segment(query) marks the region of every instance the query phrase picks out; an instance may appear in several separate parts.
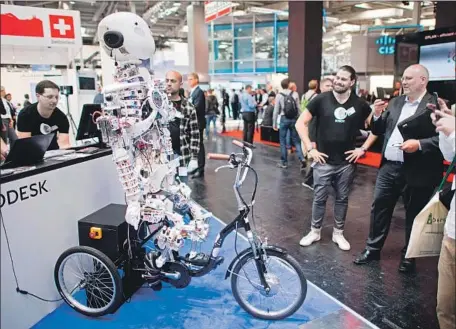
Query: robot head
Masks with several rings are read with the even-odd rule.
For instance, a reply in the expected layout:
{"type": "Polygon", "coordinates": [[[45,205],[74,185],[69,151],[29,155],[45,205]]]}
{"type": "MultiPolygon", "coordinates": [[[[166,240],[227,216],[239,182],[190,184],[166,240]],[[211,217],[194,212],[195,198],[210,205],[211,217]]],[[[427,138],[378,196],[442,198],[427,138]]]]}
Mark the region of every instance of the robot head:
{"type": "Polygon", "coordinates": [[[153,37],[149,27],[145,21],[139,16],[130,12],[118,12],[105,17],[99,24],[97,33],[101,48],[112,58],[117,61],[141,60],[145,60],[152,57],[155,51],[155,45],[153,37]]]}

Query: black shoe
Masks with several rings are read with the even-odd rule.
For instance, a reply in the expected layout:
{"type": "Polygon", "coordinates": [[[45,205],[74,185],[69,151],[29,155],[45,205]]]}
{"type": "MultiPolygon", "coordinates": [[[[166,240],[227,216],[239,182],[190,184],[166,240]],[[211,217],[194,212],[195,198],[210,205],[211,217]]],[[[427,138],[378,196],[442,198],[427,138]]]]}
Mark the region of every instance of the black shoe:
{"type": "Polygon", "coordinates": [[[303,171],[305,170],[307,165],[306,162],[307,161],[301,161],[301,166],[300,170],[303,171]]]}
{"type": "Polygon", "coordinates": [[[192,177],[193,179],[198,178],[203,178],[204,176],[204,171],[197,171],[192,177]]]}
{"type": "Polygon", "coordinates": [[[416,267],[415,259],[407,259],[403,257],[402,258],[398,271],[402,273],[411,273],[415,271],[416,267]]]}
{"type": "Polygon", "coordinates": [[[363,265],[375,260],[379,260],[380,258],[380,252],[378,251],[374,251],[365,249],[354,261],[355,264],[359,265],[363,265]]]}

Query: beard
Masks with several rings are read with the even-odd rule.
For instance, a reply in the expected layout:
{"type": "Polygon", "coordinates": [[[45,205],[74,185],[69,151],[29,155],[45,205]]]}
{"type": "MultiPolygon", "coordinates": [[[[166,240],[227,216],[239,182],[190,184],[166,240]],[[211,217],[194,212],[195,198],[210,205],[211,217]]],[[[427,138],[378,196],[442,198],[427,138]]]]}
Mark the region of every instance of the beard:
{"type": "Polygon", "coordinates": [[[349,89],[349,87],[347,87],[335,84],[333,87],[333,89],[336,93],[341,94],[342,94],[348,91],[349,89]]]}

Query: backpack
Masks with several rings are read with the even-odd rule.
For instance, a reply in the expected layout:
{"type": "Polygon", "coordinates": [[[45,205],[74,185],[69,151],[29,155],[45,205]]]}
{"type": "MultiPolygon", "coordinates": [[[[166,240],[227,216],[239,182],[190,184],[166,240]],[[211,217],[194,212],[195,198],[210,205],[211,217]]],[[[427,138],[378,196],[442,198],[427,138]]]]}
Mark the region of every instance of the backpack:
{"type": "Polygon", "coordinates": [[[298,110],[297,105],[291,93],[287,95],[288,94],[281,93],[283,97],[284,106],[283,108],[283,112],[286,118],[291,119],[295,119],[297,118],[299,113],[298,110]]]}
{"type": "Polygon", "coordinates": [[[301,112],[305,110],[307,107],[307,106],[314,97],[317,96],[317,93],[315,93],[307,100],[303,95],[301,103],[301,112]]]}

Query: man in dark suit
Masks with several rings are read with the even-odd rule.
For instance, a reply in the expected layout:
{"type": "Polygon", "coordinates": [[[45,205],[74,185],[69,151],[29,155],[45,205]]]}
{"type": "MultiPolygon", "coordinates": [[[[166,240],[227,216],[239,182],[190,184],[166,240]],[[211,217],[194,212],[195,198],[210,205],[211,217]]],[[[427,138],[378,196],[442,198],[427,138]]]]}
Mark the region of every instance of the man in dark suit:
{"type": "MultiPolygon", "coordinates": [[[[385,136],[382,154],[382,162],[377,176],[371,213],[370,231],[365,250],[353,261],[359,265],[368,263],[373,260],[379,260],[381,250],[387,237],[393,212],[399,196],[402,194],[406,211],[405,226],[405,246],[402,250],[402,255],[399,272],[412,272],[415,268],[415,260],[404,258],[409,241],[414,219],[430,200],[436,187],[442,178],[443,168],[443,159],[439,149],[439,143],[438,134],[433,130],[429,130],[428,136],[421,135],[419,139],[410,138],[410,135],[405,141],[397,126],[405,120],[410,122],[427,111],[426,105],[433,102],[432,97],[427,91],[429,76],[428,70],[423,65],[412,65],[405,70],[402,79],[404,91],[404,95],[394,98],[388,104],[379,98],[374,104],[374,114],[372,120],[372,134],[385,136]]],[[[424,129],[424,123],[421,123],[423,129],[417,129],[416,134],[421,134],[424,129]]]]}
{"type": "Polygon", "coordinates": [[[188,174],[193,175],[192,178],[204,177],[205,157],[205,150],[204,146],[203,137],[204,130],[206,126],[206,103],[204,93],[199,86],[199,76],[195,73],[190,73],[188,76],[187,81],[191,89],[190,94],[190,99],[196,110],[199,127],[200,135],[200,147],[198,157],[198,168],[193,172],[188,174]]]}

